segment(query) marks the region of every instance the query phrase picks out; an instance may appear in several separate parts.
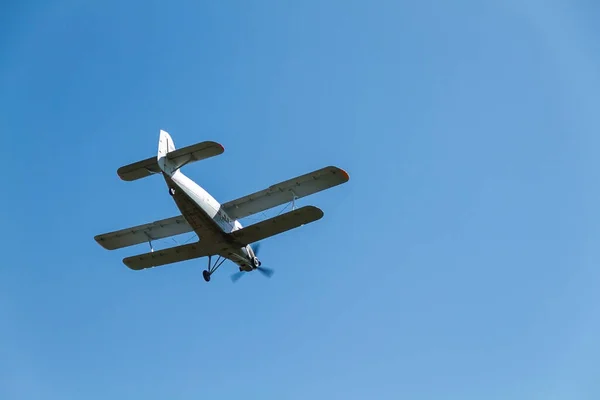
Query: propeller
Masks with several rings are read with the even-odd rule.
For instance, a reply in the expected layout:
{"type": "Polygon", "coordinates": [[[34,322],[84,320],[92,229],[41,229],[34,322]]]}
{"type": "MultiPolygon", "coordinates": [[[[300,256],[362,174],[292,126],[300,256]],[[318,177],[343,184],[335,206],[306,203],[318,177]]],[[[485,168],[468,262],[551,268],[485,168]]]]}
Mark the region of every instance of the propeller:
{"type": "MultiPolygon", "coordinates": [[[[265,276],[269,278],[275,273],[272,269],[259,266],[259,267],[255,268],[265,276]]],[[[245,271],[239,271],[233,274],[232,274],[231,278],[233,282],[237,282],[245,273],[245,271]]],[[[252,245],[251,246],[252,249],[255,256],[257,256],[260,248],[260,242],[252,245]]]]}
{"type": "Polygon", "coordinates": [[[263,267],[262,266],[257,268],[257,270],[263,274],[265,276],[269,278],[274,274],[274,271],[272,269],[263,267]]]}
{"type": "MultiPolygon", "coordinates": [[[[275,272],[271,269],[260,266],[256,268],[258,269],[257,270],[267,277],[271,277],[274,273],[275,272]]],[[[260,242],[256,243],[251,246],[255,256],[257,256],[259,252],[260,248],[260,242]]]]}
{"type": "Polygon", "coordinates": [[[245,273],[244,271],[239,271],[231,275],[231,279],[233,282],[237,282],[245,273]]]}

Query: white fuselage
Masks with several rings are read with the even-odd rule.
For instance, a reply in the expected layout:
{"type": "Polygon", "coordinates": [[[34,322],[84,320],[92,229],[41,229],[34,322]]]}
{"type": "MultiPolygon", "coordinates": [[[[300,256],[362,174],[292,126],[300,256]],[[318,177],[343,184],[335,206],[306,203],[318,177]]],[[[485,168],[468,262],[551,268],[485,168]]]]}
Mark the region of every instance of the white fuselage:
{"type": "MultiPolygon", "coordinates": [[[[200,241],[204,240],[221,242],[228,233],[243,228],[238,220],[232,220],[222,208],[220,203],[204,189],[178,170],[171,174],[163,173],[163,175],[175,202],[184,217],[194,230],[200,241]]],[[[220,255],[233,261],[245,270],[252,270],[252,258],[254,254],[250,246],[241,247],[224,245],[224,250],[220,255]]]]}

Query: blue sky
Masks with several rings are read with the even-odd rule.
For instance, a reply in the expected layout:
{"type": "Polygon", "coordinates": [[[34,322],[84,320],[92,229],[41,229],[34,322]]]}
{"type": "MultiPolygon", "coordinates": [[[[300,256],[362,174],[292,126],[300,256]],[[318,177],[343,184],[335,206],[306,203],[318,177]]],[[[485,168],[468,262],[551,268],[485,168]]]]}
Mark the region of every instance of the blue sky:
{"type": "Polygon", "coordinates": [[[600,318],[598,312],[600,214],[599,172],[600,92],[599,6],[593,2],[514,0],[491,2],[316,1],[124,2],[110,1],[14,1],[0,12],[0,122],[4,152],[3,255],[0,278],[0,399],[122,398],[323,399],[599,399],[600,318]],[[300,201],[323,208],[323,220],[262,242],[262,263],[277,270],[272,280],[253,273],[234,285],[229,279],[234,264],[225,264],[207,285],[202,279],[203,259],[143,272],[128,271],[121,258],[148,250],[145,246],[109,252],[94,243],[93,235],[176,215],[177,210],[160,178],[127,183],[117,179],[117,167],[155,154],[159,129],[170,131],[178,147],[213,139],[226,147],[222,156],[186,167],[185,172],[223,202],[329,164],[348,170],[350,183],[300,201]]]}

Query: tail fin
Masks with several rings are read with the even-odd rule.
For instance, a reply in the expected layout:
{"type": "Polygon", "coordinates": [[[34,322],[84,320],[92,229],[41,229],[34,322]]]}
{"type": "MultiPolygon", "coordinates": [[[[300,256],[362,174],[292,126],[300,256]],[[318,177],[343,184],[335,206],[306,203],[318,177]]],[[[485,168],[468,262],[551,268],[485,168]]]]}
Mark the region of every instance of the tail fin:
{"type": "Polygon", "coordinates": [[[210,141],[205,141],[181,148],[176,150],[174,143],[170,135],[165,131],[161,130],[160,133],[157,155],[131,164],[126,165],[118,169],[118,174],[124,181],[132,181],[163,172],[171,176],[180,168],[185,165],[219,155],[224,152],[223,146],[216,142],[210,141]]]}
{"type": "Polygon", "coordinates": [[[157,162],[160,169],[165,173],[170,176],[174,174],[178,170],[179,166],[167,157],[168,153],[175,151],[175,146],[170,134],[163,130],[160,130],[160,134],[158,147],[157,162]]]}

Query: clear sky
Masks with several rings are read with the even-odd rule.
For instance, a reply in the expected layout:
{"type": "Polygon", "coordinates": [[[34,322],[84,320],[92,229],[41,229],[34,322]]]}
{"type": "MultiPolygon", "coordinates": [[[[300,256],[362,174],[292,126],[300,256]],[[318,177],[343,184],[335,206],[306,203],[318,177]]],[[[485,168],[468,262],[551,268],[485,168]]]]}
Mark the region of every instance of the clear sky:
{"type": "Polygon", "coordinates": [[[0,399],[416,399],[600,399],[599,285],[600,193],[600,88],[599,5],[591,1],[518,0],[494,1],[316,1],[36,1],[7,2],[0,13],[0,122],[3,152],[2,261],[0,268],[0,399]],[[208,285],[202,280],[205,258],[137,273],[124,267],[122,258],[149,250],[146,245],[110,252],[92,240],[98,234],[178,214],[162,180],[156,177],[130,183],[117,179],[117,167],[156,154],[159,129],[168,130],[179,147],[210,139],[224,144],[224,155],[186,167],[183,171],[223,202],[329,164],[348,170],[351,182],[300,201],[323,208],[323,220],[262,242],[262,263],[277,270],[272,280],[253,273],[232,284],[233,263],[224,264],[208,285]]]}

